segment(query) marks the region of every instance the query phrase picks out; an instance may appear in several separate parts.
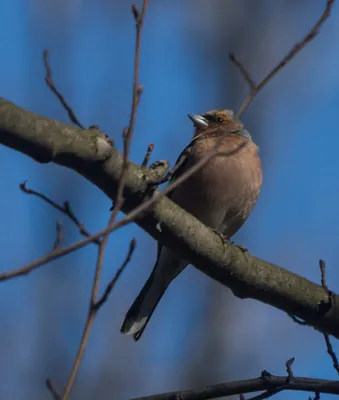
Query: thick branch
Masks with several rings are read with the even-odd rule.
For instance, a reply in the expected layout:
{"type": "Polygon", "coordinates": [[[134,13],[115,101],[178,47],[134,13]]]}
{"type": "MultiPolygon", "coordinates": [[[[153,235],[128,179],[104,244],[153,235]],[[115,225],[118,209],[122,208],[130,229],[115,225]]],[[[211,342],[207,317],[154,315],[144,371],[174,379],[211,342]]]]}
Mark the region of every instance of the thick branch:
{"type": "MultiPolygon", "coordinates": [[[[253,298],[273,306],[302,319],[315,328],[339,338],[339,317],[338,296],[333,294],[333,303],[329,305],[328,294],[325,289],[306,279],[284,269],[244,253],[236,247],[228,243],[223,243],[217,235],[166,197],[162,197],[149,212],[143,214],[135,222],[156,239],[176,251],[207,275],[231,289],[235,295],[241,298],[253,298]]],[[[33,114],[18,107],[4,99],[0,99],[0,143],[22,152],[40,162],[52,161],[75,170],[101,189],[109,197],[114,201],[123,163],[123,156],[108,143],[103,133],[97,130],[83,130],[33,114]]],[[[124,197],[126,200],[122,209],[125,213],[130,211],[144,200],[147,187],[145,176],[154,172],[129,163],[125,181],[124,197]]]]}
{"type": "Polygon", "coordinates": [[[269,375],[271,376],[253,379],[238,381],[207,386],[207,387],[201,390],[191,390],[170,392],[131,399],[132,400],[175,400],[179,399],[186,400],[203,400],[220,398],[221,397],[267,390],[278,390],[280,391],[287,390],[324,393],[333,394],[339,394],[339,385],[338,381],[298,377],[294,377],[293,381],[287,382],[286,377],[269,375]]]}

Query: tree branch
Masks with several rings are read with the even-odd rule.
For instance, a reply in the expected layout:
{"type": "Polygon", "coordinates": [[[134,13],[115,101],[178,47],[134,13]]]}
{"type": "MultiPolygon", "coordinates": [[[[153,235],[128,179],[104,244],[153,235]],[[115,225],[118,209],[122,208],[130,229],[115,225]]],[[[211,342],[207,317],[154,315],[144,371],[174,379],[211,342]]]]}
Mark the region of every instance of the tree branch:
{"type": "MultiPolygon", "coordinates": [[[[301,377],[294,377],[292,382],[287,382],[286,376],[275,376],[268,374],[255,379],[245,380],[207,386],[207,387],[201,390],[193,390],[177,391],[135,398],[130,400],[175,400],[179,399],[186,400],[203,400],[221,398],[219,397],[262,391],[266,391],[269,395],[286,390],[326,393],[329,394],[339,394],[339,382],[332,380],[317,379],[301,377]]],[[[260,395],[255,397],[258,400],[260,395]]],[[[266,398],[270,397],[266,395],[266,398]]]]}
{"type": "MultiPolygon", "coordinates": [[[[63,202],[62,206],[58,204],[42,193],[26,187],[26,181],[19,185],[21,190],[25,193],[31,195],[38,197],[58,211],[65,215],[78,227],[79,231],[83,236],[88,237],[92,235],[88,232],[83,223],[81,223],[75,215],[68,201],[63,202]]],[[[98,239],[94,240],[94,244],[100,245],[100,241],[98,239]]]]}
{"type": "MultiPolygon", "coordinates": [[[[223,243],[217,235],[165,196],[134,221],[153,237],[188,260],[200,270],[212,278],[229,287],[235,295],[241,298],[253,298],[271,305],[297,317],[319,330],[339,338],[339,300],[336,294],[332,294],[333,304],[329,304],[327,291],[320,286],[296,274],[247,254],[229,243],[223,243]]],[[[83,130],[33,114],[18,107],[4,99],[0,99],[0,143],[22,152],[40,162],[52,161],[76,171],[98,187],[111,199],[115,198],[123,164],[123,156],[107,142],[104,134],[98,130],[83,130]]],[[[147,191],[147,181],[159,178],[165,169],[144,169],[129,161],[125,182],[123,212],[128,213],[144,202],[147,191]]],[[[84,244],[93,240],[93,236],[83,240],[84,244]]],[[[99,238],[106,232],[104,230],[97,234],[99,238]]],[[[0,279],[6,279],[6,274],[1,274],[0,279]]],[[[61,254],[62,248],[54,253],[61,254]]]]}

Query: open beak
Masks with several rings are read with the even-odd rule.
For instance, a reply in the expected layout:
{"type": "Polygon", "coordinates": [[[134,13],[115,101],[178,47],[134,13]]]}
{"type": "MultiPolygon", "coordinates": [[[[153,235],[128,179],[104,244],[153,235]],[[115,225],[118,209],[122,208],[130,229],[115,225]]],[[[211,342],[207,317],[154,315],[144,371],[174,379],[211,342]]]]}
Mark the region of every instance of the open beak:
{"type": "Polygon", "coordinates": [[[209,124],[206,118],[205,118],[201,115],[188,114],[188,116],[192,121],[194,125],[196,128],[200,128],[207,127],[209,124]]]}

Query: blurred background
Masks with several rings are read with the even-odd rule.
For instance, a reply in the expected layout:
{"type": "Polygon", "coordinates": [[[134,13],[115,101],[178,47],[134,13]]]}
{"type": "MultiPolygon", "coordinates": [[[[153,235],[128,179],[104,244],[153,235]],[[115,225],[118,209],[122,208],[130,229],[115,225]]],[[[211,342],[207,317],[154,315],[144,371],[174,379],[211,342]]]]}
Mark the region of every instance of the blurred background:
{"type": "MultiPolygon", "coordinates": [[[[131,238],[137,238],[137,250],[107,303],[97,317],[72,395],[74,399],[121,399],[259,376],[264,368],[274,374],[285,374],[285,360],[295,356],[294,375],[337,379],[322,336],[310,328],[299,327],[284,313],[256,301],[236,299],[230,291],[189,266],[171,286],[159,305],[140,342],[119,333],[121,320],[151,271],[156,255],[156,242],[134,224],[112,234],[107,251],[101,286],[102,291],[124,258],[131,238]]],[[[339,9],[335,4],[331,17],[322,28],[320,33],[258,96],[242,119],[259,146],[264,169],[264,185],[254,212],[235,238],[236,242],[249,248],[250,252],[317,282],[321,280],[317,261],[322,257],[327,263],[328,285],[335,290],[338,282],[339,192],[339,112],[339,55],[337,48],[339,9]]],[[[131,157],[134,162],[141,163],[149,143],[156,143],[151,161],[168,158],[172,164],[193,134],[192,124],[186,115],[223,107],[237,110],[249,90],[239,73],[228,60],[228,52],[233,51],[258,81],[302,38],[323,12],[326,0],[256,0],[151,0],[146,15],[142,44],[140,80],[145,86],[138,112],[131,157]]],[[[121,131],[128,124],[131,102],[135,28],[129,0],[2,0],[0,4],[0,51],[3,56],[0,66],[1,96],[29,110],[47,117],[68,122],[66,113],[45,85],[42,50],[49,47],[54,80],[84,125],[98,124],[122,148],[121,131]]],[[[44,382],[50,376],[58,389],[64,386],[73,361],[86,316],[97,251],[94,245],[40,268],[28,276],[3,283],[0,289],[0,397],[21,400],[50,398],[44,382]]],[[[0,147],[0,219],[1,272],[22,266],[49,251],[55,239],[55,223],[59,218],[65,223],[65,245],[81,238],[78,231],[69,221],[37,198],[27,196],[19,190],[19,183],[27,179],[29,187],[39,190],[58,202],[69,200],[76,215],[93,232],[102,228],[108,221],[111,202],[99,190],[72,171],[51,164],[41,165],[14,151],[0,147]]],[[[307,394],[287,393],[278,394],[275,399],[299,399],[307,394]]]]}

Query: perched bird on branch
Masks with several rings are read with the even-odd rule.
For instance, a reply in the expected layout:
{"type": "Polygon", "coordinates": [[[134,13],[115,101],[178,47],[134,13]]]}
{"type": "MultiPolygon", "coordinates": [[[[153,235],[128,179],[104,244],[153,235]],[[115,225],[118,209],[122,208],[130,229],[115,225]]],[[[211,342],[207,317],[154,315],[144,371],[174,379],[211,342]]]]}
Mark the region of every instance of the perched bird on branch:
{"type": "MultiPolygon", "coordinates": [[[[209,152],[213,150],[218,146],[218,155],[208,161],[205,165],[172,191],[169,197],[177,204],[198,219],[207,226],[218,232],[222,238],[230,239],[242,226],[252,211],[258,197],[262,183],[262,171],[260,159],[258,155],[258,148],[252,140],[250,135],[241,122],[233,119],[233,112],[228,110],[214,110],[201,115],[188,115],[195,127],[195,133],[191,142],[184,151],[184,163],[182,156],[178,159],[180,166],[173,175],[172,181],[198,162],[209,152]]],[[[143,288],[127,313],[120,332],[127,334],[132,334],[135,340],[139,340],[157,305],[172,280],[188,265],[187,261],[179,258],[176,254],[159,243],[157,260],[151,274],[143,288]]]]}

